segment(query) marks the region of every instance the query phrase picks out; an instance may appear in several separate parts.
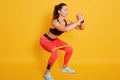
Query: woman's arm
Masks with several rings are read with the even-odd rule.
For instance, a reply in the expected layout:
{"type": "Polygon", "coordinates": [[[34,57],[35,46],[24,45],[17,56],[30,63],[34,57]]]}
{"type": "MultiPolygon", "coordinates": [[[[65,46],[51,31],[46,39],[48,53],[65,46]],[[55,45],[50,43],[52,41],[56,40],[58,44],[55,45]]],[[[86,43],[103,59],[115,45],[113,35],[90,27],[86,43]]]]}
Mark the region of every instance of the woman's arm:
{"type": "Polygon", "coordinates": [[[84,21],[84,16],[81,14],[76,16],[77,20],[78,20],[79,17],[82,16],[82,20],[83,19],[80,25],[79,25],[75,28],[79,30],[84,30],[85,26],[84,21]]]}
{"type": "Polygon", "coordinates": [[[82,30],[86,29],[85,28],[85,24],[83,23],[80,24],[82,25],[77,25],[77,27],[75,27],[75,29],[82,30]]]}
{"type": "Polygon", "coordinates": [[[82,19],[78,20],[77,21],[73,23],[73,22],[68,23],[68,25],[66,26],[64,26],[58,23],[57,20],[53,20],[52,25],[52,26],[61,31],[66,32],[67,32],[75,28],[75,26],[76,28],[78,24],[79,25],[81,21],[81,20],[82,19]]]}
{"type": "Polygon", "coordinates": [[[85,24],[83,23],[81,23],[80,27],[79,25],[80,30],[84,30],[85,28],[85,24]]]}

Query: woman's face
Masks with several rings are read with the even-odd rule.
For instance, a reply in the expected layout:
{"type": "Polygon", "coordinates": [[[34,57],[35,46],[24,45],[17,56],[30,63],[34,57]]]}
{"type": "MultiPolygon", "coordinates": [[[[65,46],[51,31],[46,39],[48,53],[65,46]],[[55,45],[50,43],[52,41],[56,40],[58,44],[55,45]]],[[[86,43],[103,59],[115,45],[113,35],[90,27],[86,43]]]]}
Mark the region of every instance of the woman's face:
{"type": "Polygon", "coordinates": [[[63,6],[61,9],[61,10],[58,11],[59,15],[63,17],[66,17],[68,13],[68,9],[67,6],[63,6]]]}

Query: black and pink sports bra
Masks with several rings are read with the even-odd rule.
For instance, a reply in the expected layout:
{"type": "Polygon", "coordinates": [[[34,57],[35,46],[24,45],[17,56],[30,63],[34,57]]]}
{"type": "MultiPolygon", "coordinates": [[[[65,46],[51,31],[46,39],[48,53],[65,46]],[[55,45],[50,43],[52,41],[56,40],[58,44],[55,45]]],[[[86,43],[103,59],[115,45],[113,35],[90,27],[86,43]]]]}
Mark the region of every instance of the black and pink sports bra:
{"type": "MultiPolygon", "coordinates": [[[[59,30],[55,28],[51,29],[53,28],[50,28],[50,32],[55,35],[61,35],[63,33],[65,32],[59,30]]],[[[67,22],[64,18],[65,24],[65,26],[67,26],[67,22]]],[[[61,24],[59,20],[57,18],[57,21],[61,24]]]]}

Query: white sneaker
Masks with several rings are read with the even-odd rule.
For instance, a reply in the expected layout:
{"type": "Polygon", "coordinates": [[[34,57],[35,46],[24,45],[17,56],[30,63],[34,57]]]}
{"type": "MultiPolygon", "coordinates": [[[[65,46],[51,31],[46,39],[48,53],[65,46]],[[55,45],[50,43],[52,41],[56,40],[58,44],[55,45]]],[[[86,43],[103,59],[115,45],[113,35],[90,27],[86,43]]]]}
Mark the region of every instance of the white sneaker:
{"type": "Polygon", "coordinates": [[[64,68],[62,68],[62,72],[74,73],[75,71],[71,69],[68,67],[64,68]]]}
{"type": "Polygon", "coordinates": [[[47,72],[44,76],[45,80],[53,80],[53,79],[50,74],[50,72],[47,72]]]}

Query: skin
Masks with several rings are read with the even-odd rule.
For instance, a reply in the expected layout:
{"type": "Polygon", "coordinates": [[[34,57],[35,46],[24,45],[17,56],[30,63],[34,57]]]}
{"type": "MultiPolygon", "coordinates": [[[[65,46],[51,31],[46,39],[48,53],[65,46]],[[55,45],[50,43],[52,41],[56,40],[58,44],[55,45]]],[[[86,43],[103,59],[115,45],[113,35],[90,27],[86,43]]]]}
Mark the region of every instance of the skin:
{"type": "MultiPolygon", "coordinates": [[[[64,20],[68,13],[68,9],[67,6],[63,6],[61,10],[58,10],[59,16],[58,19],[60,21],[60,23],[57,21],[57,19],[52,20],[51,25],[50,25],[50,28],[55,28],[61,31],[63,31],[63,32],[68,32],[73,29],[83,30],[84,29],[84,23],[81,23],[81,21],[83,21],[84,19],[83,15],[79,13],[79,14],[76,15],[76,19],[78,20],[76,22],[72,22],[72,21],[66,20],[67,21],[67,26],[65,26],[65,23],[64,20]],[[62,23],[60,24],[60,23],[62,23]]],[[[57,37],[59,37],[58,35],[54,35],[54,34],[52,34],[51,32],[47,32],[46,34],[47,34],[48,36],[51,37],[52,39],[56,39],[57,37]]],[[[63,65],[64,68],[67,67],[67,65],[63,65]]],[[[46,72],[45,73],[49,72],[49,70],[46,70],[46,72]]]]}

